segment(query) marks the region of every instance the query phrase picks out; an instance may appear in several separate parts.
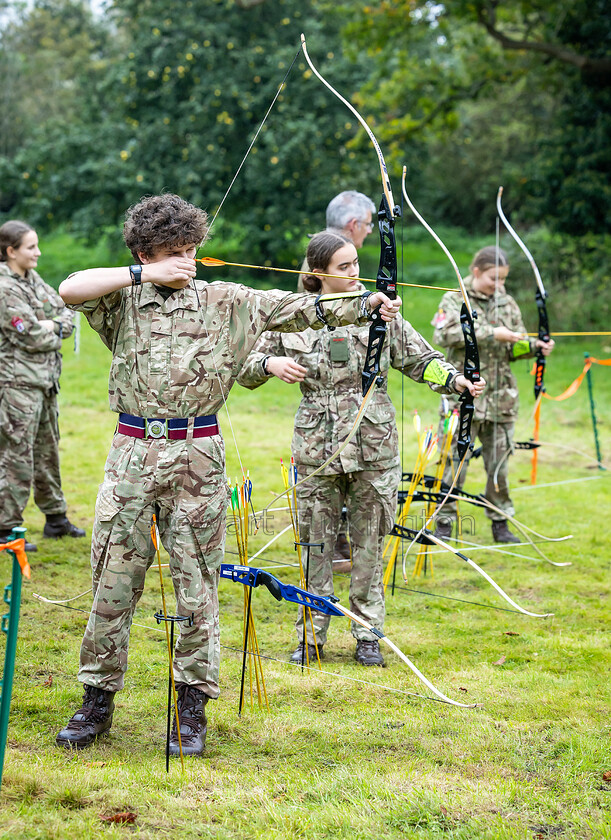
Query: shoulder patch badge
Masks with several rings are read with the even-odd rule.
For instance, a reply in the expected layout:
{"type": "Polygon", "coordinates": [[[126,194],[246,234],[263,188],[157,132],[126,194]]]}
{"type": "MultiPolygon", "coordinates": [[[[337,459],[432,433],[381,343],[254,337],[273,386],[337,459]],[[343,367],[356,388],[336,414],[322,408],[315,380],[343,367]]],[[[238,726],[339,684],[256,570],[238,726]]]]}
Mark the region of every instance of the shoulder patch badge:
{"type": "Polygon", "coordinates": [[[440,307],[437,311],[432,321],[431,322],[432,326],[437,328],[441,328],[445,323],[447,319],[447,315],[445,311],[440,307]]]}
{"type": "Polygon", "coordinates": [[[17,316],[14,316],[11,320],[12,325],[19,333],[23,333],[25,330],[25,326],[23,320],[17,316]]]}

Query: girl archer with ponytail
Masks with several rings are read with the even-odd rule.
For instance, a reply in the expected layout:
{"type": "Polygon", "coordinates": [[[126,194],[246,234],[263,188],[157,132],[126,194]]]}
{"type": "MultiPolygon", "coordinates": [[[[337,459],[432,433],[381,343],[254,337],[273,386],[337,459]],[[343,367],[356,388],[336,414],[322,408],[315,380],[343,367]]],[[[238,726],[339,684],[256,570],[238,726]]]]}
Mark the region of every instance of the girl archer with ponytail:
{"type": "MultiPolygon", "coordinates": [[[[553,339],[546,343],[527,335],[520,310],[514,298],[506,292],[505,285],[510,268],[505,251],[495,246],[486,246],[474,255],[465,283],[471,302],[477,313],[474,323],[480,358],[480,372],[488,383],[484,397],[476,403],[471,435],[480,439],[487,479],[484,497],[511,516],[516,512],[509,494],[508,473],[508,457],[511,452],[519,400],[517,385],[511,366],[515,361],[534,357],[539,346],[547,356],[554,347],[553,339]]],[[[432,322],[435,329],[433,341],[444,349],[448,359],[460,368],[464,351],[464,341],[460,320],[460,301],[456,295],[446,293],[432,322]]],[[[509,530],[506,519],[499,513],[486,509],[486,514],[491,520],[493,539],[500,543],[517,543],[521,540],[509,530]]],[[[451,536],[453,524],[457,520],[456,502],[448,498],[439,519],[435,535],[443,539],[451,536]]],[[[456,489],[462,489],[467,473],[468,460],[459,476],[456,489]]],[[[453,482],[452,463],[448,461],[443,481],[453,482]]],[[[453,449],[454,470],[460,460],[453,449]]]]}
{"type": "MultiPolygon", "coordinates": [[[[401,470],[395,412],[384,381],[369,401],[356,435],[338,457],[297,490],[299,532],[302,542],[323,545],[323,550],[312,547],[309,553],[308,586],[316,595],[333,595],[333,556],[344,504],[347,509],[352,558],[350,585],[350,609],[378,629],[383,630],[385,612],[382,579],[382,551],[384,538],[394,525],[401,470]]],[[[369,326],[350,326],[327,330],[308,330],[299,334],[268,332],[260,339],[240,372],[237,382],[253,390],[275,376],[290,384],[299,383],[303,397],[296,413],[292,449],[300,481],[320,467],[348,435],[362,403],[362,371],[368,342],[369,326]]],[[[469,386],[477,396],[484,384],[472,385],[406,321],[398,316],[388,327],[381,363],[383,374],[393,367],[417,382],[426,382],[435,392],[459,394],[469,386]]],[[[358,279],[359,264],[356,248],[350,239],[338,232],[327,229],[311,237],[306,254],[309,270],[303,281],[305,290],[316,295],[364,290],[358,279]]],[[[304,629],[300,610],[296,626],[299,643],[291,658],[292,662],[313,661],[323,652],[330,618],[312,610],[312,625],[307,624],[307,657],[303,648],[304,629]]],[[[382,666],[384,662],[376,637],[354,621],[351,629],[356,641],[356,661],[363,666],[382,666]]]]}

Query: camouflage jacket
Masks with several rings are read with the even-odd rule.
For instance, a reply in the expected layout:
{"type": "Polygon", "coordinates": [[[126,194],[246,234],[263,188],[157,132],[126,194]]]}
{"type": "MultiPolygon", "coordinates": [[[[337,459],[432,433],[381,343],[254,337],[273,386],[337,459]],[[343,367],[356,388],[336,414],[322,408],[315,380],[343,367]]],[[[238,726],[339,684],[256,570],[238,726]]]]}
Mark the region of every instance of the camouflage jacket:
{"type": "MultiPolygon", "coordinates": [[[[316,332],[308,330],[298,335],[281,335],[269,334],[261,338],[239,375],[238,382],[248,388],[256,388],[273,377],[264,373],[262,363],[267,356],[288,356],[307,369],[306,379],[300,384],[302,399],[296,415],[292,451],[298,464],[318,466],[331,455],[348,434],[362,402],[362,374],[369,334],[369,327],[349,327],[330,331],[316,332]]],[[[384,469],[400,464],[394,405],[388,396],[385,379],[383,385],[374,391],[356,435],[340,455],[325,468],[325,474],[345,473],[367,469],[384,469]]],[[[418,382],[425,382],[425,370],[430,363],[440,371],[444,380],[450,375],[448,386],[427,382],[433,390],[443,393],[453,393],[454,378],[458,372],[453,365],[447,363],[440,352],[434,350],[410,324],[399,316],[389,324],[381,361],[381,370],[385,374],[391,366],[418,382]]]]}
{"type": "MultiPolygon", "coordinates": [[[[135,288],[128,287],[71,307],[84,313],[90,324],[113,354],[109,380],[110,410],[151,418],[185,418],[216,413],[222,406],[244,362],[261,334],[266,330],[297,331],[311,327],[319,330],[325,325],[318,318],[315,308],[316,295],[301,295],[274,290],[262,291],[229,282],[208,283],[197,279],[187,287],[174,292],[166,299],[150,282],[135,288]]],[[[330,325],[367,322],[360,312],[360,297],[321,303],[330,325]]]]}
{"type": "MultiPolygon", "coordinates": [[[[471,277],[467,277],[465,282],[471,303],[478,315],[474,322],[480,358],[480,371],[487,383],[483,396],[475,401],[475,419],[496,422],[509,422],[517,418],[519,397],[516,380],[509,364],[517,360],[535,356],[535,338],[526,338],[514,344],[496,341],[492,332],[496,326],[502,326],[519,333],[526,333],[520,310],[513,297],[505,293],[489,297],[473,290],[471,277]]],[[[435,328],[433,340],[445,350],[448,359],[461,370],[464,357],[464,340],[460,322],[461,296],[447,292],[442,299],[432,324],[435,328]]]]}
{"type": "Polygon", "coordinates": [[[59,350],[63,339],[72,333],[74,316],[65,306],[58,294],[33,270],[28,271],[26,277],[13,273],[6,262],[0,262],[0,357],[2,361],[0,368],[0,385],[15,387],[33,387],[48,391],[56,391],[61,371],[61,357],[59,350]],[[38,323],[42,320],[54,320],[56,325],[54,333],[38,323]]]}

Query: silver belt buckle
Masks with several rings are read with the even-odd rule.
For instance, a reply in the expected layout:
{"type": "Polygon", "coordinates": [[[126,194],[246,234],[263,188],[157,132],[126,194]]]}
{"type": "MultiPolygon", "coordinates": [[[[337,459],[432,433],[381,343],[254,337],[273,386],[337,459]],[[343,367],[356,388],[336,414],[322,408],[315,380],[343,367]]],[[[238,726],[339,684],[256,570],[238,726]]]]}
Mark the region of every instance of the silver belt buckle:
{"type": "Polygon", "coordinates": [[[145,419],[145,437],[155,439],[168,438],[168,425],[167,420],[156,419],[152,420],[145,419]]]}

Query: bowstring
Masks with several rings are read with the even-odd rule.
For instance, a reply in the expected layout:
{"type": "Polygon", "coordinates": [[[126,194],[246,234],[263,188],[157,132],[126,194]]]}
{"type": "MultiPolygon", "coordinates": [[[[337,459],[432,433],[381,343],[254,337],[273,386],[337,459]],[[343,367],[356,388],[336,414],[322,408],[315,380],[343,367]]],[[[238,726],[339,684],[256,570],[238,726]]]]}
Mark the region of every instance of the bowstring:
{"type": "MultiPolygon", "coordinates": [[[[493,444],[494,462],[495,468],[493,476],[493,485],[497,488],[498,473],[499,469],[503,462],[499,458],[497,447],[499,398],[499,365],[498,348],[495,354],[495,389],[493,409],[494,409],[493,426],[493,444]]],[[[499,269],[500,227],[500,220],[497,213],[495,224],[495,279],[494,302],[494,316],[495,326],[499,326],[498,316],[499,308],[499,291],[498,287],[499,269]]]]}
{"type": "Polygon", "coordinates": [[[233,186],[263,127],[277,100],[285,86],[289,75],[298,57],[301,53],[301,45],[297,51],[265,114],[263,119],[258,127],[254,136],[225,193],[212,219],[209,229],[210,232],[216,220],[233,186]]]}
{"type": "MultiPolygon", "coordinates": [[[[258,127],[252,140],[247,149],[211,221],[206,237],[208,238],[215,222],[257,139],[286,83],[289,75],[301,51],[301,45],[297,51],[264,116],[258,127]]],[[[224,409],[226,414],[243,479],[246,480],[246,475],[233,424],[229,411],[227,401],[227,396],[221,380],[219,370],[205,320],[202,320],[206,338],[220,390],[224,409]]],[[[202,308],[197,288],[194,286],[199,308],[202,308]]],[[[201,248],[202,242],[197,250],[201,248]]]]}

